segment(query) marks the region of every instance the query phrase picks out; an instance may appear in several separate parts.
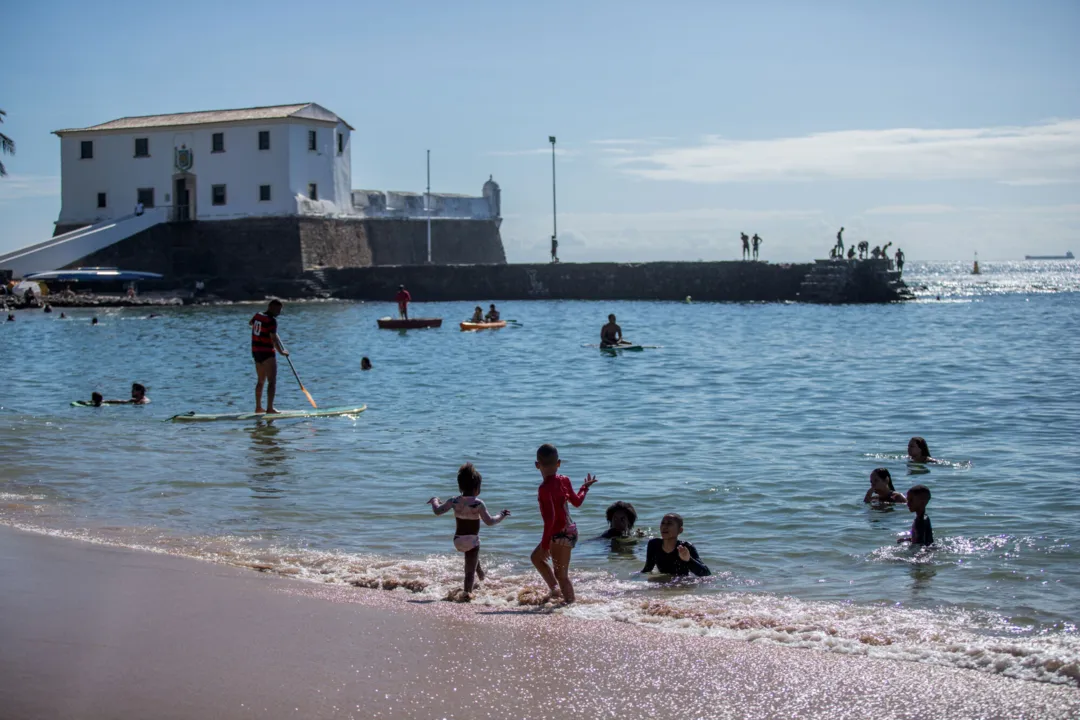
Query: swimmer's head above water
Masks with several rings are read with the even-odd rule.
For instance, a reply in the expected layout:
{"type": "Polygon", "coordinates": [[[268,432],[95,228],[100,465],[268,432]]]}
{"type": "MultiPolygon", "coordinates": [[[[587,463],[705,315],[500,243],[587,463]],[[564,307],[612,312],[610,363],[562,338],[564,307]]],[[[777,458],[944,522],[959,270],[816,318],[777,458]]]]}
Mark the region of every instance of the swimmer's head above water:
{"type": "Polygon", "coordinates": [[[886,496],[895,491],[890,472],[887,468],[879,467],[872,471],[870,477],[870,483],[872,488],[881,496],[886,496]]]}
{"type": "Polygon", "coordinates": [[[98,392],[93,392],[91,397],[92,399],[92,405],[95,407],[100,407],[103,402],[103,395],[98,392]]]}
{"type": "Polygon", "coordinates": [[[631,531],[636,522],[637,514],[634,506],[630,503],[622,501],[617,501],[608,507],[606,513],[606,518],[609,524],[609,530],[622,534],[626,534],[631,531]]]}
{"type": "Polygon", "coordinates": [[[663,539],[677,539],[683,530],[683,518],[678,513],[668,513],[663,516],[660,525],[660,534],[663,539]]]}
{"type": "Polygon", "coordinates": [[[916,462],[926,462],[932,459],[926,440],[922,437],[916,436],[909,440],[907,451],[910,459],[916,462]]]}

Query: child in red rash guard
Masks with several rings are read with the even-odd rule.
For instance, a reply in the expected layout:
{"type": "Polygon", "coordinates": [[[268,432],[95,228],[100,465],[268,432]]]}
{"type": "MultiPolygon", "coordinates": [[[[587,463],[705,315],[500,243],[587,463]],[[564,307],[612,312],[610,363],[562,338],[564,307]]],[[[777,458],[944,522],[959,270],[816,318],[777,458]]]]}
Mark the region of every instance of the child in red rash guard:
{"type": "Polygon", "coordinates": [[[542,540],[531,555],[531,560],[546,583],[552,596],[556,596],[560,591],[565,602],[570,603],[575,601],[574,591],[568,575],[571,552],[578,539],[577,529],[569,514],[567,501],[580,508],[590,487],[597,479],[589,473],[580,489],[574,492],[569,478],[556,473],[561,465],[557,449],[552,444],[544,444],[538,450],[535,466],[539,469],[544,479],[538,491],[538,500],[544,524],[542,540]]]}

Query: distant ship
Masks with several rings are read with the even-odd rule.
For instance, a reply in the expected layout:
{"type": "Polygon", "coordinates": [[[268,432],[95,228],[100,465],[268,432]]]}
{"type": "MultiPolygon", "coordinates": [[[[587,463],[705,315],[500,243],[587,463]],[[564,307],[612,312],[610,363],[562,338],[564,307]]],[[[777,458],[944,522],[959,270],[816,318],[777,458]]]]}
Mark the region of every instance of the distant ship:
{"type": "Polygon", "coordinates": [[[1065,255],[1057,256],[1038,256],[1026,255],[1025,260],[1070,260],[1075,259],[1073,252],[1069,251],[1065,255]]]}

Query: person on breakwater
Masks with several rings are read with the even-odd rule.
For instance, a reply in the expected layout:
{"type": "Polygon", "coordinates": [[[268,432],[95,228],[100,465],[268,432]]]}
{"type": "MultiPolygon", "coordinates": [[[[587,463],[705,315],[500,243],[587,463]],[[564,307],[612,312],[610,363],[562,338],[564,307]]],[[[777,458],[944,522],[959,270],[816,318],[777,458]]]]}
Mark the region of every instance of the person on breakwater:
{"type": "Polygon", "coordinates": [[[631,503],[623,501],[617,501],[609,506],[606,511],[606,517],[608,524],[608,529],[601,535],[601,539],[611,539],[613,543],[626,542],[633,542],[645,535],[640,529],[636,531],[633,529],[637,519],[637,512],[631,503]]]}
{"type": "Polygon", "coordinates": [[[837,234],[837,241],[835,247],[837,251],[836,256],[843,259],[844,253],[844,244],[842,236],[845,227],[841,227],[837,234]]]}
{"type": "Polygon", "coordinates": [[[555,263],[559,262],[557,254],[558,247],[558,243],[557,239],[555,235],[553,235],[551,241],[551,262],[555,263]]]}
{"type": "Polygon", "coordinates": [[[575,494],[568,477],[558,474],[561,463],[557,449],[552,444],[543,444],[538,448],[535,465],[542,475],[543,481],[538,490],[538,501],[544,525],[541,541],[531,555],[531,561],[549,588],[549,597],[556,597],[560,592],[565,603],[573,603],[575,599],[574,590],[568,574],[572,550],[578,541],[578,530],[568,511],[567,502],[579,508],[584,501],[589,488],[598,480],[588,473],[580,488],[575,494]]]}
{"type": "Polygon", "coordinates": [[[869,249],[869,245],[868,241],[860,241],[858,244],[859,255],[859,259],[866,259],[869,249]]]}
{"type": "Polygon", "coordinates": [[[906,503],[906,497],[895,490],[889,470],[883,466],[872,471],[870,475],[870,487],[864,497],[864,503],[870,503],[875,500],[880,503],[906,503]]]}
{"type": "Polygon", "coordinates": [[[898,248],[895,254],[895,259],[896,265],[898,272],[902,274],[905,260],[905,256],[902,249],[898,248]]]}
{"type": "Polygon", "coordinates": [[[915,485],[908,490],[907,497],[907,504],[910,512],[917,513],[909,533],[897,539],[897,544],[906,542],[916,545],[928,546],[933,544],[933,534],[930,519],[925,513],[927,505],[931,498],[931,491],[923,485],[915,485]]]}
{"type": "Polygon", "coordinates": [[[368,357],[364,356],[361,360],[361,370],[363,371],[372,370],[372,363],[368,357]]]}
{"type": "Polygon", "coordinates": [[[456,528],[454,539],[455,548],[465,556],[464,592],[466,600],[471,599],[474,585],[474,576],[483,581],[485,574],[480,565],[479,558],[480,541],[479,534],[481,519],[488,526],[496,525],[511,514],[507,508],[494,516],[490,515],[485,504],[479,497],[482,480],[482,476],[471,463],[465,463],[458,469],[457,478],[460,495],[443,502],[437,496],[428,500],[435,515],[441,515],[453,508],[456,521],[456,528]]]}
{"type": "Polygon", "coordinates": [[[934,462],[925,439],[918,436],[910,438],[907,449],[908,455],[911,461],[921,463],[934,462]]]}
{"type": "Polygon", "coordinates": [[[756,232],[752,238],[752,242],[753,260],[757,261],[759,258],[759,248],[763,240],[756,232]]]}
{"type": "Polygon", "coordinates": [[[484,316],[483,311],[481,306],[475,306],[473,314],[469,322],[474,323],[484,323],[484,316]]]}
{"type": "Polygon", "coordinates": [[[277,316],[281,313],[283,306],[280,300],[272,299],[268,305],[266,312],[256,313],[249,322],[251,329],[252,354],[257,373],[256,394],[256,413],[275,414],[279,412],[274,405],[277,373],[276,351],[288,357],[288,353],[283,347],[277,335],[277,316]],[[265,384],[266,389],[267,402],[265,412],[262,403],[262,392],[265,384]]]}
{"type": "Polygon", "coordinates": [[[667,575],[685,576],[691,573],[699,577],[711,575],[710,569],[701,561],[696,549],[691,543],[677,540],[684,526],[682,517],[676,513],[669,513],[663,516],[660,525],[661,538],[652,538],[647,545],[646,565],[640,573],[645,574],[652,572],[654,568],[667,575]]]}
{"type": "Polygon", "coordinates": [[[850,246],[847,253],[847,259],[850,260],[854,259],[856,254],[856,246],[850,246]]]}
{"type": "Polygon", "coordinates": [[[404,285],[399,285],[399,290],[395,296],[395,299],[398,305],[399,316],[403,319],[408,320],[408,303],[411,302],[411,295],[405,287],[404,285]]]}
{"type": "Polygon", "coordinates": [[[489,307],[489,312],[484,316],[485,322],[496,322],[500,321],[500,314],[493,302],[489,307]]]}
{"type": "Polygon", "coordinates": [[[624,344],[629,344],[622,337],[621,327],[616,322],[616,317],[613,313],[608,315],[608,323],[603,326],[601,330],[601,341],[600,346],[603,348],[614,347],[624,344]]]}
{"type": "Polygon", "coordinates": [[[750,238],[745,232],[741,232],[742,254],[742,259],[747,261],[750,257],[750,238]]]}

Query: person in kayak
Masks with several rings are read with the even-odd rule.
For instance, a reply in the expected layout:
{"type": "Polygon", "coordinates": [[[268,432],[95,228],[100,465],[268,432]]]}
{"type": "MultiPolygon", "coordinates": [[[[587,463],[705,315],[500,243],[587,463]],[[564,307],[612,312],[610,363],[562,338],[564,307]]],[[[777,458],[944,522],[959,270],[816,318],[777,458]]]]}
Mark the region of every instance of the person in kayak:
{"type": "Polygon", "coordinates": [[[601,342],[600,344],[602,348],[615,347],[619,345],[624,345],[631,344],[627,341],[623,340],[621,328],[616,322],[616,317],[613,313],[608,315],[608,323],[601,328],[601,342]]]}
{"type": "Polygon", "coordinates": [[[496,308],[495,304],[491,303],[489,307],[489,312],[485,316],[485,322],[500,322],[500,313],[496,308]]]}
{"type": "Polygon", "coordinates": [[[483,311],[481,306],[476,306],[473,314],[469,322],[474,323],[484,323],[484,316],[483,311]]]}
{"type": "Polygon", "coordinates": [[[398,305],[399,314],[402,319],[408,320],[408,303],[411,302],[411,295],[407,290],[404,285],[399,285],[399,290],[396,295],[395,299],[398,305]]]}
{"type": "Polygon", "coordinates": [[[256,313],[249,322],[251,328],[252,354],[257,373],[256,396],[256,413],[275,414],[279,412],[274,405],[276,390],[276,378],[277,372],[276,351],[288,357],[288,352],[283,348],[277,335],[277,317],[281,312],[283,307],[280,300],[274,299],[268,305],[266,312],[256,313]],[[264,412],[262,404],[262,389],[266,385],[267,404],[264,412]]]}
{"type": "Polygon", "coordinates": [[[682,576],[692,573],[697,576],[707,576],[711,574],[709,569],[700,559],[695,547],[690,543],[677,540],[683,529],[683,519],[678,513],[668,513],[662,519],[660,526],[661,538],[654,538],[649,541],[645,566],[641,572],[645,574],[652,572],[655,567],[659,572],[671,575],[682,576]]]}

